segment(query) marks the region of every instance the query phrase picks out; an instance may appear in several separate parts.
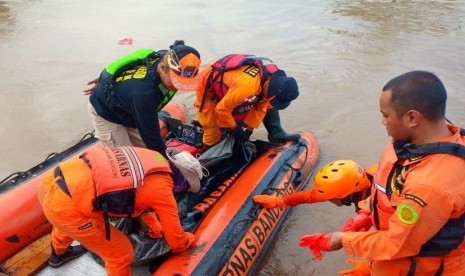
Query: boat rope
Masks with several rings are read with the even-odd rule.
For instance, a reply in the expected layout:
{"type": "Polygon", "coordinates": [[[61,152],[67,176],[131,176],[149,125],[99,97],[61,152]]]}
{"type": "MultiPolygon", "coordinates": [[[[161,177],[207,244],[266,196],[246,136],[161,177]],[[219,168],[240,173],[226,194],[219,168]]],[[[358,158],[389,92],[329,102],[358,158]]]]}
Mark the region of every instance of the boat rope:
{"type": "MultiPolygon", "coordinates": [[[[242,235],[236,235],[243,231],[245,227],[259,219],[259,214],[263,208],[259,205],[254,205],[250,210],[246,216],[246,217],[234,223],[232,227],[233,228],[232,235],[229,235],[225,243],[224,250],[221,251],[221,253],[217,255],[217,260],[220,260],[225,257],[229,249],[231,249],[237,245],[236,239],[242,235]]],[[[289,169],[293,171],[293,172],[297,172],[301,170],[306,162],[308,157],[309,150],[307,145],[303,143],[299,142],[298,147],[303,146],[305,149],[305,157],[300,168],[293,167],[289,162],[290,157],[282,166],[282,169],[289,169]]],[[[269,182],[268,186],[264,190],[262,194],[266,194],[270,191],[276,191],[284,194],[286,188],[274,188],[270,186],[278,176],[280,173],[276,173],[269,182]]]]}
{"type": "Polygon", "coordinates": [[[15,178],[24,178],[28,176],[29,175],[25,172],[18,171],[18,172],[13,173],[6,177],[1,181],[0,180],[0,185],[1,185],[9,181],[10,180],[14,183],[16,182],[15,178]]]}
{"type": "Polygon", "coordinates": [[[62,161],[65,156],[69,155],[70,150],[77,148],[80,144],[87,140],[91,140],[96,139],[94,135],[95,131],[91,131],[93,132],[86,133],[77,143],[66,150],[60,153],[51,153],[47,156],[43,162],[27,171],[19,171],[11,174],[6,177],[0,181],[0,186],[4,184],[8,184],[12,185],[23,180],[28,177],[32,175],[35,171],[35,169],[42,169],[47,161],[55,157],[62,161]]]}
{"type": "MultiPolygon", "coordinates": [[[[258,215],[261,209],[258,205],[256,205],[252,207],[252,208],[249,212],[246,217],[234,223],[232,227],[234,229],[232,233],[234,234],[230,235],[229,235],[225,243],[225,248],[229,249],[234,247],[237,246],[237,242],[232,241],[232,239],[236,238],[240,235],[235,235],[237,234],[244,229],[244,226],[240,226],[239,224],[246,223],[254,222],[258,219],[258,215]]],[[[218,259],[220,259],[226,254],[226,250],[223,250],[218,259]]]]}
{"type": "Polygon", "coordinates": [[[296,168],[291,165],[292,164],[287,163],[286,165],[291,169],[295,171],[298,171],[302,169],[304,165],[305,164],[306,164],[308,156],[309,150],[307,145],[299,142],[299,144],[305,148],[305,157],[300,168],[296,168]]]}
{"type": "MultiPolygon", "coordinates": [[[[85,134],[74,146],[78,145],[80,143],[85,140],[89,138],[95,138],[95,130],[92,130],[94,131],[85,134]]],[[[54,153],[50,153],[45,159],[45,161],[50,159],[54,157],[56,157],[60,160],[63,160],[64,157],[62,153],[52,152],[54,153]]]]}

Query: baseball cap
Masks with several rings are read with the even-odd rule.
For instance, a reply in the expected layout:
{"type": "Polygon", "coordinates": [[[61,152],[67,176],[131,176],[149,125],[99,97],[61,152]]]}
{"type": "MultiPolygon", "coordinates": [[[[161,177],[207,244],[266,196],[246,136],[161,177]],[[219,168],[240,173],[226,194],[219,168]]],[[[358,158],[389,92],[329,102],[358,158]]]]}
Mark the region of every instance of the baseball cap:
{"type": "Polygon", "coordinates": [[[200,190],[201,186],[200,180],[204,177],[208,175],[208,171],[203,167],[201,165],[198,159],[195,158],[192,154],[187,151],[180,151],[174,147],[169,147],[166,151],[168,158],[179,170],[188,182],[189,186],[188,190],[192,192],[196,193],[200,190]]]}
{"type": "Polygon", "coordinates": [[[286,73],[282,70],[279,70],[271,75],[270,80],[267,91],[267,97],[272,99],[270,102],[272,106],[279,110],[285,109],[289,106],[291,101],[297,98],[299,94],[297,83],[295,79],[291,77],[287,77],[286,73]]]}
{"type": "Polygon", "coordinates": [[[172,45],[168,51],[168,65],[170,68],[170,75],[172,83],[175,88],[179,90],[187,91],[191,91],[196,89],[198,84],[198,74],[201,61],[200,60],[200,55],[198,51],[192,47],[185,45],[172,45]]]}

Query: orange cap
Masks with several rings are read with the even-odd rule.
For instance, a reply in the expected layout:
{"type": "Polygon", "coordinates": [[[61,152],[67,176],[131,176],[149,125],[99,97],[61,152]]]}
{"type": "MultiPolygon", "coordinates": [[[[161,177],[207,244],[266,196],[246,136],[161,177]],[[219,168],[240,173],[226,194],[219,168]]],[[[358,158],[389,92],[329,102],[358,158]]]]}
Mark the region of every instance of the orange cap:
{"type": "Polygon", "coordinates": [[[331,162],[323,166],[316,174],[314,180],[314,188],[316,197],[321,200],[342,199],[354,193],[359,192],[371,186],[371,183],[362,167],[352,160],[336,160],[338,161],[331,162]]]}
{"type": "Polygon", "coordinates": [[[175,88],[179,90],[187,91],[191,91],[196,90],[198,83],[198,74],[201,61],[200,60],[200,55],[198,51],[192,47],[185,45],[172,45],[168,51],[168,65],[170,68],[170,75],[172,83],[175,88]]]}

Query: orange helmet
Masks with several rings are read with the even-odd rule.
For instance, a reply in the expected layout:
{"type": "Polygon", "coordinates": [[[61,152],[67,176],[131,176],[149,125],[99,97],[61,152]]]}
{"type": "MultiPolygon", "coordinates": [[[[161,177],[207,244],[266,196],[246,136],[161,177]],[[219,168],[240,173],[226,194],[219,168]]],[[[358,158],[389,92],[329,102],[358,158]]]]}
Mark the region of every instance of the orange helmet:
{"type": "Polygon", "coordinates": [[[326,200],[335,199],[343,199],[354,193],[359,192],[369,187],[371,183],[363,169],[359,164],[351,160],[337,160],[324,165],[316,174],[314,178],[314,186],[313,188],[320,199],[326,200]]]}

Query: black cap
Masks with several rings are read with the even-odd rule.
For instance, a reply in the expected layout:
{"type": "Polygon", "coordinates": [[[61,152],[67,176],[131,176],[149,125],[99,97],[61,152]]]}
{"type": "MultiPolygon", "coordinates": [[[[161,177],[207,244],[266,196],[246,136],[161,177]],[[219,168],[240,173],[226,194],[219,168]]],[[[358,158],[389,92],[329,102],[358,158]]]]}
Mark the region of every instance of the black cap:
{"type": "Polygon", "coordinates": [[[272,74],[270,80],[269,85],[267,91],[267,98],[275,97],[271,101],[271,105],[277,109],[280,110],[287,108],[290,105],[291,101],[297,98],[299,94],[298,86],[296,80],[291,77],[287,77],[286,73],[282,70],[278,70],[278,71],[272,74]]]}

